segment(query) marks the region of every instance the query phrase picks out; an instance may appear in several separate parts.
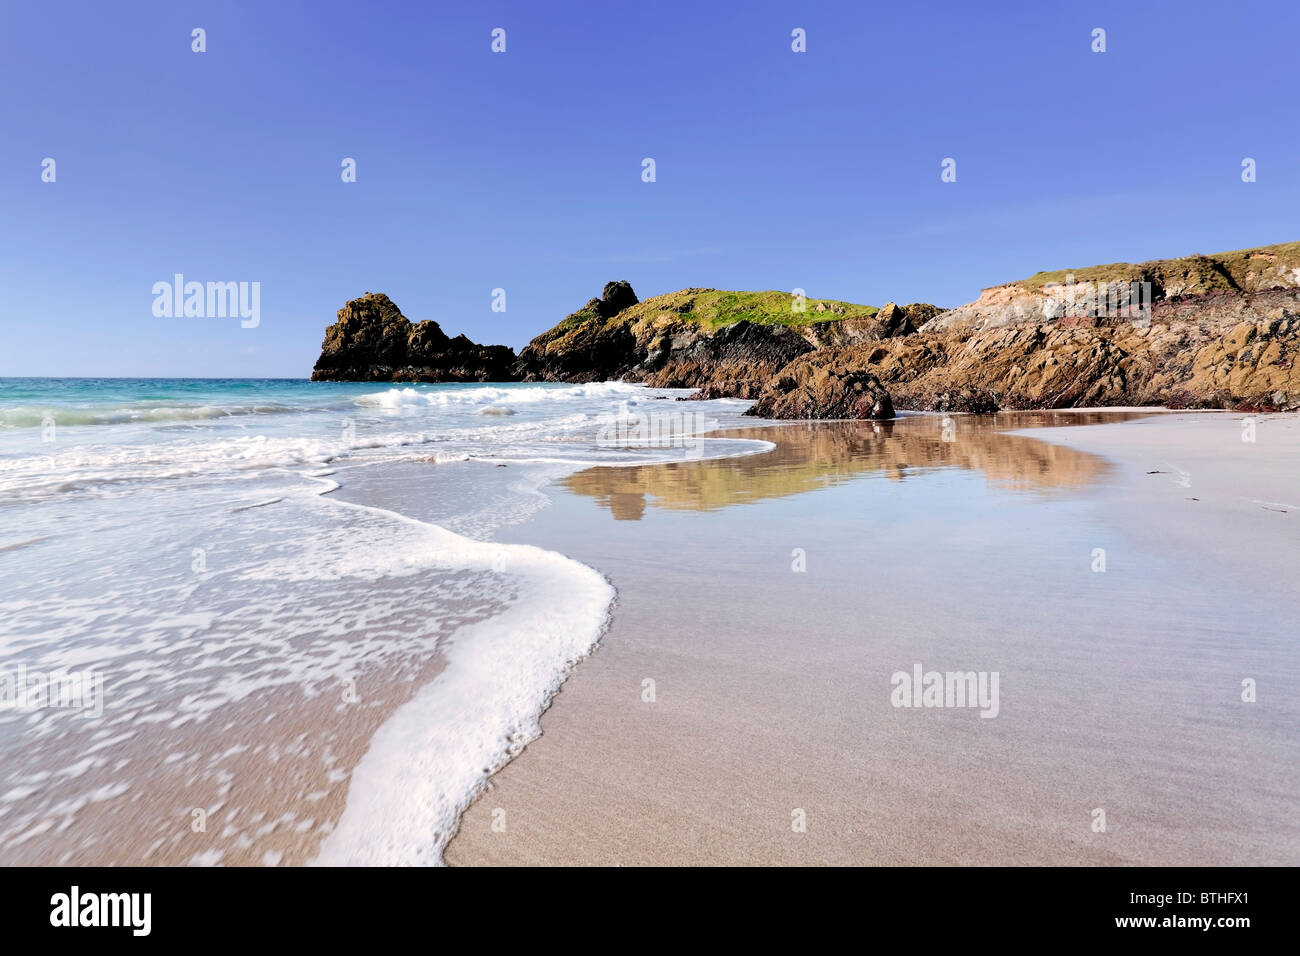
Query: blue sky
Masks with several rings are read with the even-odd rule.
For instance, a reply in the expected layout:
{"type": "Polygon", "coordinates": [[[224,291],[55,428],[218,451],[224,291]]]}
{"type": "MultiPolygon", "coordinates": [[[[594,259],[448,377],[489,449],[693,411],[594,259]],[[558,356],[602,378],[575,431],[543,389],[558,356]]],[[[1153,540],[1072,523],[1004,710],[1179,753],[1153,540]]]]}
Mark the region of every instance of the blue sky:
{"type": "Polygon", "coordinates": [[[518,347],[621,277],[643,297],[692,286],[786,290],[865,303],[928,301],[954,307],[988,286],[1048,269],[1210,252],[1300,239],[1300,133],[1295,96],[1300,7],[1293,3],[1095,3],[867,4],[859,2],[599,3],[82,2],[45,1],[0,9],[0,375],[307,376],[338,307],[365,291],[386,291],[411,319],[435,318],[449,333],[518,347]],[[152,285],[180,271],[188,280],[261,282],[261,324],[247,330],[234,318],[155,318],[152,285]],[[356,158],[357,183],[340,181],[342,158],[356,158]],[[1242,158],[1257,160],[1258,182],[1241,182],[1242,158]],[[943,158],[957,159],[957,182],[940,182],[943,158]],[[506,29],[507,53],[490,52],[494,27],[506,29]],[[191,52],[192,28],[207,30],[207,52],[191,52]],[[791,52],[793,28],[807,30],[807,53],[791,52]],[[641,182],[642,158],[656,159],[657,182],[641,182]],[[1107,52],[1091,52],[1091,30],[1106,29],[1107,52]],[[57,182],[41,182],[43,158],[56,159],[57,182]],[[491,291],[505,288],[507,312],[491,311],[491,291]]]}

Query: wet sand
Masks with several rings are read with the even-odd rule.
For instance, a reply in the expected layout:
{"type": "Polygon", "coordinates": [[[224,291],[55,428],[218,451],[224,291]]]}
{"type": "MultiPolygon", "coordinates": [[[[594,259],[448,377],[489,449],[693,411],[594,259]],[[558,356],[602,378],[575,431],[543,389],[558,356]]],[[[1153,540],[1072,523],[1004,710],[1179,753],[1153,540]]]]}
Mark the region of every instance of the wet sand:
{"type": "Polygon", "coordinates": [[[755,429],[779,448],[754,458],[581,472],[553,488],[554,505],[502,537],[558,550],[606,572],[620,592],[602,647],[577,668],[542,719],[543,735],[503,770],[465,815],[445,857],[451,864],[1295,864],[1300,862],[1300,654],[1294,641],[1300,429],[1296,416],[1258,416],[1255,442],[1243,442],[1240,414],[1154,414],[1097,426],[1094,413],[954,419],[947,435],[938,416],[887,424],[825,423],[755,429]],[[999,673],[999,707],[993,720],[973,708],[903,708],[891,704],[892,675],[923,670],[999,673]],[[1245,679],[1257,681],[1257,701],[1242,701],[1245,679]]]}

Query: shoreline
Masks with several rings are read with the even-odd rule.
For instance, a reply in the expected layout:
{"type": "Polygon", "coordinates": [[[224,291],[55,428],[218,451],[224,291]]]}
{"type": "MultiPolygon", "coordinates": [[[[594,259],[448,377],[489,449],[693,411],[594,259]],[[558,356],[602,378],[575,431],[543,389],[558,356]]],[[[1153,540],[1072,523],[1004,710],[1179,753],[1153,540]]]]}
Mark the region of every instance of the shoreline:
{"type": "MultiPolygon", "coordinates": [[[[1282,857],[1261,833],[1295,802],[1257,789],[1243,808],[1226,799],[1226,770],[1286,780],[1300,753],[1276,736],[1300,726],[1293,704],[1277,710],[1278,690],[1300,675],[1287,629],[1300,602],[1276,536],[1297,508],[1287,480],[1300,468],[1297,417],[1134,408],[970,415],[911,412],[891,421],[774,421],[740,418],[743,402],[706,404],[715,429],[686,454],[586,453],[586,445],[489,446],[472,460],[442,452],[313,466],[299,495],[253,489],[215,509],[238,517],[216,541],[246,541],[251,563],[214,567],[301,619],[327,620],[341,580],[357,583],[362,617],[302,636],[354,666],[317,667],[300,700],[278,684],[225,703],[217,726],[165,727],[106,742],[117,767],[166,752],[147,793],[100,761],[77,781],[90,803],[45,806],[51,822],[19,816],[43,805],[18,770],[5,797],[15,859],[250,865],[518,862],[1042,862],[1028,851],[989,850],[975,831],[1062,802],[1065,754],[1128,801],[1127,820],[1148,818],[1173,851],[1137,841],[1101,855],[1048,818],[1038,839],[1071,861],[1178,861],[1178,840],[1149,787],[1198,794],[1209,766],[1209,804],[1249,820],[1253,851],[1264,859],[1295,859],[1295,826],[1282,827],[1282,857]],[[998,674],[1004,699],[981,715],[899,711],[890,705],[890,677],[935,669],[998,674]],[[1259,727],[1231,730],[1233,747],[1149,752],[1137,730],[1166,719],[1169,733],[1210,740],[1241,715],[1187,710],[1190,688],[1221,693],[1229,665],[1263,677],[1259,727]],[[1123,744],[1109,761],[1068,733],[1092,723],[1123,744]],[[1007,764],[1035,799],[1010,799],[979,766],[1007,764]],[[1165,774],[1135,791],[1124,773],[1140,757],[1165,774]],[[793,843],[779,824],[796,809],[811,822],[793,843]],[[1083,573],[1095,545],[1106,548],[1109,574],[1083,573]],[[191,833],[192,807],[220,816],[191,833]],[[937,847],[915,830],[914,807],[928,825],[937,847]],[[113,824],[113,844],[82,838],[113,824]],[[1168,714],[1142,698],[1176,699],[1168,714]]],[[[244,605],[213,582],[162,625],[190,627],[179,647],[209,645],[244,605]]],[[[140,710],[154,726],[166,697],[140,710]]],[[[187,507],[207,500],[174,487],[187,507]]]]}
{"type": "MultiPolygon", "coordinates": [[[[1198,829],[1194,838],[1158,797],[1176,779],[1186,789],[1177,804],[1232,804],[1231,789],[1218,768],[1198,787],[1194,769],[1235,751],[1182,742],[1153,782],[1133,774],[1135,758],[1152,758],[1143,727],[1162,719],[1183,731],[1231,719],[1229,686],[1209,716],[1187,709],[1186,692],[1158,676],[1161,655],[1202,683],[1232,664],[1198,633],[1188,645],[1177,639],[1194,592],[1178,582],[1185,568],[1162,568],[1158,585],[1169,593],[1147,638],[1119,622],[1104,680],[1079,651],[1079,636],[1050,649],[1035,648],[1025,601],[1010,601],[1014,627],[996,601],[978,600],[948,577],[938,589],[903,554],[886,608],[871,594],[870,610],[892,624],[869,638],[867,658],[844,634],[863,618],[849,598],[853,575],[828,575],[840,589],[801,595],[803,615],[790,610],[789,547],[761,570],[739,550],[727,552],[718,535],[730,533],[752,551],[768,541],[727,531],[726,502],[703,505],[709,524],[698,544],[662,529],[647,537],[623,534],[645,514],[682,519],[672,499],[692,482],[680,476],[653,489],[659,500],[629,487],[582,488],[587,470],[550,489],[553,505],[503,536],[559,551],[604,573],[620,591],[611,624],[596,653],[575,668],[540,720],[543,734],[498,773],[464,815],[445,856],[450,864],[779,863],[1089,863],[1294,862],[1300,858],[1300,832],[1279,813],[1278,795],[1256,792],[1234,811],[1247,816],[1250,839],[1229,840],[1198,829]],[[876,692],[868,698],[843,677],[850,661],[862,676],[945,655],[933,624],[975,622],[1004,646],[978,654],[1002,665],[1004,695],[1013,676],[1036,692],[997,720],[969,724],[952,714],[901,714],[876,692]],[[1078,793],[1074,819],[1061,808],[1071,771],[1061,753],[1094,770],[1115,794],[1113,837],[1091,832],[1089,812],[1103,799],[1078,793]],[[1116,695],[1151,690],[1177,691],[1178,707],[1100,705],[1116,695]],[[1101,740],[1124,741],[1117,755],[1101,759],[1095,741],[1078,739],[1069,726],[1088,719],[1106,726],[1101,740]],[[970,762],[994,758],[1014,766],[1026,800],[970,762]],[[928,788],[901,771],[921,753],[942,767],[939,786],[928,788]],[[1087,679],[1086,705],[1050,697],[1062,676],[1087,679]],[[712,590],[652,556],[674,551],[686,567],[714,574],[712,590]],[[615,518],[613,540],[598,541],[591,502],[615,518]],[[823,633],[798,635],[810,613],[834,622],[823,633]],[[642,683],[657,672],[658,698],[645,704],[642,683]],[[791,831],[790,814],[800,808],[810,821],[802,834],[791,831]],[[907,728],[900,717],[945,718],[907,728]]],[[[1166,454],[1185,458],[1210,489],[1242,479],[1225,471],[1221,451],[1194,453],[1211,420],[1229,425],[1236,440],[1240,414],[1143,410],[1123,424],[1031,428],[1000,433],[1075,462],[1097,461],[1097,472],[1054,504],[1094,536],[1118,535],[1117,523],[1140,529],[1160,493],[1133,495],[1137,437],[1167,442],[1166,454]],[[1108,437],[1123,428],[1146,430],[1116,444],[1108,437]],[[1096,511],[1110,508],[1124,517],[1098,523],[1096,511]]],[[[1236,729],[1236,752],[1252,753],[1282,774],[1294,764],[1295,748],[1277,735],[1297,718],[1289,704],[1256,731],[1236,729]]],[[[1297,659],[1265,614],[1259,641],[1237,633],[1232,646],[1249,669],[1294,673],[1297,659]],[[1280,660],[1259,658],[1261,642],[1280,660]]],[[[761,528],[798,513],[813,543],[835,523],[822,509],[791,505],[824,492],[793,490],[743,507],[781,507],[761,528]]],[[[1299,449],[1293,415],[1257,416],[1260,431],[1287,441],[1281,465],[1258,473],[1275,483],[1299,449]]],[[[1247,573],[1217,569],[1239,589],[1254,575],[1276,527],[1261,541],[1226,546],[1247,573]]],[[[1297,608],[1295,588],[1262,586],[1256,596],[1276,612],[1297,608]]],[[[1089,583],[1132,576],[1131,558],[1111,544],[1111,573],[1081,578],[1089,583]]],[[[767,435],[817,432],[838,423],[764,425],[767,435]]],[[[1152,522],[1162,547],[1178,539],[1176,517],[1152,522]]],[[[1069,622],[1081,603],[1076,593],[1045,613],[1069,622]]],[[[1142,603],[1131,580],[1120,592],[1127,615],[1142,603]]],[[[998,483],[996,453],[977,448],[988,478],[998,483]]],[[[1036,462],[1016,480],[1033,482],[1044,464],[1036,462]]],[[[1115,409],[1077,409],[1064,415],[1107,415],[1115,409]]],[[[1232,537],[1231,527],[1216,519],[1215,534],[1232,537]]],[[[690,466],[654,466],[665,476],[690,466]]],[[[1016,539],[1033,542],[1033,522],[1016,539]]]]}

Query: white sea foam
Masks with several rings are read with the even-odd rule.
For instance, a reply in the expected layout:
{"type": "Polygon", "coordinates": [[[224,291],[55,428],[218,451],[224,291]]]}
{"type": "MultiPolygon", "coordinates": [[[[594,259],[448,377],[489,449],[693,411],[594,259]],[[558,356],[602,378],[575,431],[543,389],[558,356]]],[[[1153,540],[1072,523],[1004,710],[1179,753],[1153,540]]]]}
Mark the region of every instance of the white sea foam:
{"type": "Polygon", "coordinates": [[[490,404],[506,399],[514,403],[568,402],[572,401],[615,400],[630,398],[645,390],[643,386],[619,382],[601,382],[581,385],[549,386],[517,386],[506,388],[495,386],[469,386],[437,391],[416,389],[412,387],[393,388],[360,396],[357,400],[359,404],[394,409],[413,407],[490,404]]]}
{"type": "Polygon", "coordinates": [[[437,865],[461,815],[486,784],[487,779],[540,733],[539,717],[573,665],[594,647],[604,627],[615,590],[596,571],[561,555],[529,546],[477,542],[449,534],[439,560],[463,562],[465,567],[506,566],[518,581],[519,597],[508,610],[480,623],[461,628],[442,650],[448,666],[388,719],[371,740],[370,747],[354,771],[344,813],[323,844],[315,862],[320,865],[437,865]]]}
{"type": "Polygon", "coordinates": [[[96,407],[52,408],[48,406],[17,405],[0,408],[0,427],[40,427],[50,415],[59,426],[93,426],[144,423],[194,422],[198,423],[219,419],[258,415],[289,414],[300,410],[290,405],[271,403],[217,405],[176,403],[172,404],[134,403],[96,407]]]}
{"type": "MultiPolygon", "coordinates": [[[[346,809],[319,852],[321,863],[437,863],[463,811],[493,772],[537,734],[539,715],[570,669],[598,640],[614,591],[598,573],[556,553],[481,540],[545,505],[542,484],[586,464],[632,465],[692,456],[682,449],[603,447],[597,433],[648,390],[619,382],[576,386],[417,386],[387,389],[300,383],[189,385],[175,408],[116,384],[97,406],[95,387],[78,388],[75,407],[54,389],[35,390],[56,409],[57,432],[44,439],[36,400],[0,408],[0,669],[95,669],[103,674],[104,717],[89,722],[72,710],[30,714],[0,709],[0,747],[8,772],[0,806],[0,863],[66,861],[76,853],[119,863],[112,827],[89,826],[87,814],[110,812],[137,821],[146,806],[162,828],[149,846],[203,862],[232,862],[274,829],[311,828],[316,812],[264,814],[240,805],[236,785],[252,754],[291,755],[324,769],[313,800],[347,783],[346,809]],[[401,694],[350,777],[338,758],[347,724],[284,740],[303,701],[333,700],[346,679],[409,680],[436,659],[444,665],[427,685],[401,694]],[[195,788],[225,815],[226,850],[194,848],[151,802],[163,767],[173,787],[195,788]],[[392,476],[418,473],[431,510],[412,517],[396,512],[421,508],[392,476]],[[360,477],[383,499],[348,499],[327,493],[360,477]],[[166,416],[141,414],[144,407],[169,409],[166,416]]],[[[768,443],[705,438],[698,451],[708,457],[765,450],[768,443]]],[[[136,391],[152,395],[162,387],[146,382],[136,391]]]]}

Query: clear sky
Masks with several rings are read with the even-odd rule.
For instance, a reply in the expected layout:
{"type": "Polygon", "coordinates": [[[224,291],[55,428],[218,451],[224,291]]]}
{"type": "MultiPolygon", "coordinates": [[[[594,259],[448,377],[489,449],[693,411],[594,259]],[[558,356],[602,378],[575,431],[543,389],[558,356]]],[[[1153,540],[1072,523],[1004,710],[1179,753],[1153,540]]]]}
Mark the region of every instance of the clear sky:
{"type": "Polygon", "coordinates": [[[1292,2],[1049,3],[685,2],[230,2],[40,2],[0,6],[0,375],[307,376],[338,307],[364,291],[386,291],[411,319],[435,318],[448,333],[518,347],[621,277],[643,298],[690,286],[788,290],[864,303],[927,301],[955,307],[984,287],[1049,269],[1226,250],[1300,239],[1300,135],[1296,88],[1300,5],[1292,2]],[[261,283],[260,325],[248,329],[232,318],[155,318],[152,286],[180,271],[188,280],[261,283]],[[956,159],[957,182],[941,183],[941,160],[956,159]],[[1257,160],[1257,182],[1241,182],[1242,158],[1257,160]],[[357,183],[341,182],[343,158],[357,160],[357,183]],[[506,29],[506,53],[491,52],[491,30],[506,29]],[[806,29],[807,53],[792,52],[792,29],[806,29]],[[206,29],[206,53],[191,51],[193,28],[206,29]],[[1093,29],[1106,29],[1106,53],[1091,52],[1093,29]],[[642,158],[655,159],[657,182],[642,182],[642,158]],[[506,289],[506,313],[490,310],[495,287],[506,289]],[[41,181],[44,158],[56,160],[56,182],[41,181]]]}

